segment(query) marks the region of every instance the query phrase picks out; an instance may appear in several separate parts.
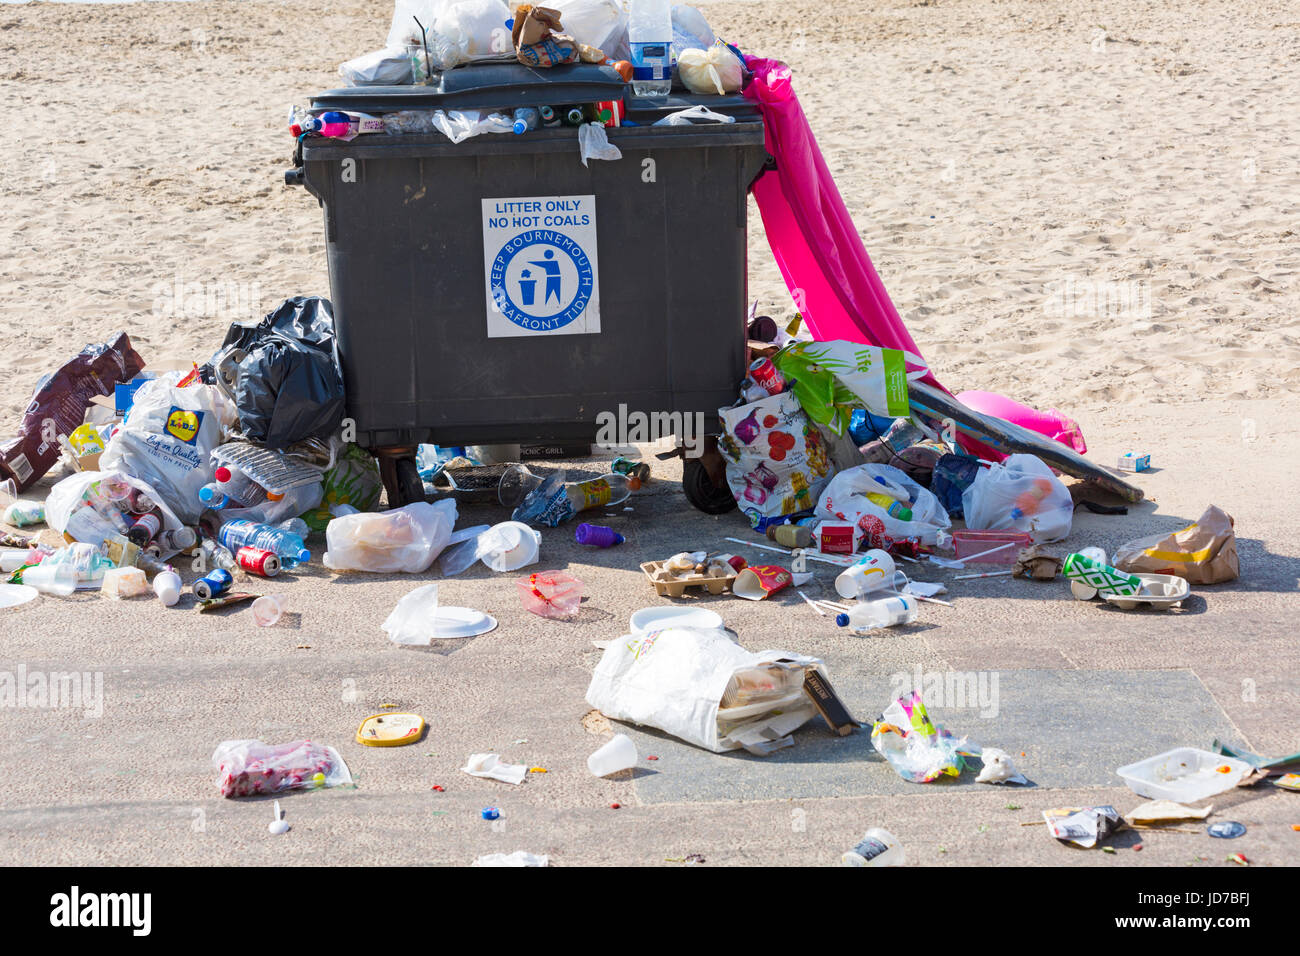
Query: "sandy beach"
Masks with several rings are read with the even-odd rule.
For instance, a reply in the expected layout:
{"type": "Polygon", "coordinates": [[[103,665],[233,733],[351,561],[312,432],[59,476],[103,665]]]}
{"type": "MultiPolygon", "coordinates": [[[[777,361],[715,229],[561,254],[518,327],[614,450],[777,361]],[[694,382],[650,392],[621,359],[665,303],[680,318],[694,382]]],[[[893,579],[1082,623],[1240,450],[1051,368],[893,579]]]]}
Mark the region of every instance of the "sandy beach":
{"type": "MultiPolygon", "coordinates": [[[[884,818],[926,864],[1098,865],[1101,855],[1068,852],[1024,822],[1049,806],[1138,802],[1113,774],[1129,703],[1185,677],[1197,700],[1136,751],[1229,736],[1265,755],[1300,751],[1293,620],[1300,572],[1300,516],[1289,491],[1300,454],[1300,12],[1285,0],[1238,3],[941,0],[852,11],[809,0],[704,4],[714,31],[748,51],[785,59],[836,181],[886,288],[938,378],[952,390],[987,389],[1077,418],[1098,462],[1135,449],[1153,452],[1159,470],[1136,479],[1149,496],[1126,517],[1078,514],[1069,547],[1106,546],[1186,525],[1213,502],[1236,517],[1243,578],[1198,594],[1184,613],[1136,618],[1067,600],[1062,587],[1001,579],[948,583],[955,604],[902,638],[852,639],[788,595],[771,605],[723,599],[715,606],[750,649],[784,646],[823,657],[858,719],[870,720],[884,703],[879,680],[912,667],[1095,677],[1086,713],[1096,734],[1070,748],[1066,716],[1037,752],[1014,742],[1017,724],[950,715],[989,742],[1026,751],[1031,777],[1068,764],[1079,771],[1016,797],[1023,812],[1005,811],[1006,794],[967,787],[912,788],[907,801],[855,769],[843,791],[779,793],[745,776],[724,805],[704,786],[672,790],[673,741],[639,737],[663,756],[650,774],[596,781],[583,764],[600,740],[581,725],[596,642],[621,636],[629,613],[652,600],[637,561],[674,552],[684,539],[749,535],[741,516],[701,517],[680,496],[680,465],[656,462],[652,489],[615,521],[629,545],[593,556],[563,534],[548,535],[544,563],[582,576],[591,595],[578,622],[558,628],[521,610],[512,583],[480,568],[447,585],[447,600],[497,615],[498,631],[437,653],[393,648],[378,625],[420,577],[333,575],[315,565],[285,579],[294,612],[288,625],[262,633],[238,616],[212,617],[84,595],[0,613],[0,669],[73,667],[104,674],[104,713],[17,710],[3,719],[0,863],[469,863],[480,853],[530,848],[560,863],[654,865],[698,851],[716,864],[828,863],[884,818]],[[321,738],[339,747],[360,778],[359,789],[289,798],[292,837],[268,843],[266,807],[220,800],[207,757],[223,738],[321,738]],[[387,703],[423,713],[431,735],[414,748],[378,751],[352,743],[358,721],[387,703]],[[490,750],[549,771],[514,789],[459,773],[468,754],[490,750]],[[488,829],[476,813],[491,803],[507,809],[507,826],[488,829]],[[806,809],[807,827],[790,826],[791,806],[806,809]]],[[[329,294],[320,209],[308,194],[282,185],[292,149],[287,107],[340,84],[336,65],[384,43],[390,1],[207,0],[190,3],[0,5],[0,92],[9,118],[0,191],[0,435],[14,429],[38,379],[88,343],[124,328],[145,359],[209,359],[231,321],[256,320],[292,294],[329,294]]],[[[1237,792],[1222,799],[1252,831],[1240,847],[1266,865],[1294,860],[1291,794],[1237,792]]],[[[750,200],[749,289],[764,313],[794,312],[750,200]]],[[[1171,833],[1118,861],[1128,865],[1222,865],[1221,848],[1178,842],[1171,833]]]]}

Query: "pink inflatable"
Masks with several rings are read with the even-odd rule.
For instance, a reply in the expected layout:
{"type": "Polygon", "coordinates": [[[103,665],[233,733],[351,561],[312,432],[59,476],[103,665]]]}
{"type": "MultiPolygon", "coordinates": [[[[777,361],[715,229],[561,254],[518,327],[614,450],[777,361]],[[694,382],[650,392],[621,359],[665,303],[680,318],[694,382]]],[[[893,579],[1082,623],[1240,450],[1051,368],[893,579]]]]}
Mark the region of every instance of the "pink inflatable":
{"type": "MultiPolygon", "coordinates": [[[[999,418],[1043,435],[1072,448],[1080,454],[1086,454],[1087,447],[1078,424],[1057,410],[1039,411],[998,394],[986,391],[968,390],[955,396],[958,401],[977,412],[999,418]]],[[[961,445],[972,453],[990,460],[1001,461],[1004,455],[965,435],[961,435],[958,440],[961,445]]]]}

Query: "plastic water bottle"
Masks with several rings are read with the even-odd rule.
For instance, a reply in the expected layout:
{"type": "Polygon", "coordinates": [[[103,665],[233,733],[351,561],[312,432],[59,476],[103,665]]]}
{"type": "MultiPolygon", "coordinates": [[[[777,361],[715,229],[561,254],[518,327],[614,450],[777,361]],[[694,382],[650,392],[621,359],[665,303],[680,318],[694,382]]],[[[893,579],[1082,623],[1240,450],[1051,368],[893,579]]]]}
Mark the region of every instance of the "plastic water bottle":
{"type": "Polygon", "coordinates": [[[218,491],[246,507],[254,507],[273,496],[262,486],[240,469],[232,466],[222,465],[215,469],[215,485],[218,491]]]}
{"type": "Polygon", "coordinates": [[[207,567],[216,567],[227,571],[233,575],[239,571],[238,563],[231,552],[226,548],[216,541],[205,538],[200,545],[200,552],[205,562],[207,567]]]}
{"type": "Polygon", "coordinates": [[[837,626],[846,627],[859,634],[875,629],[896,626],[913,622],[918,616],[917,603],[913,597],[904,595],[893,595],[873,600],[860,602],[853,606],[848,613],[840,613],[836,619],[837,626]]]}
{"type": "Polygon", "coordinates": [[[853,849],[842,854],[841,865],[851,867],[883,867],[905,865],[905,852],[897,838],[882,828],[872,828],[867,830],[862,839],[853,849]]]}
{"type": "Polygon", "coordinates": [[[382,119],[365,114],[339,111],[328,111],[319,115],[320,125],[317,132],[324,137],[348,140],[361,133],[384,133],[385,129],[382,119]]]}
{"type": "Polygon", "coordinates": [[[520,135],[537,128],[540,123],[540,115],[537,109],[530,107],[522,107],[514,110],[513,117],[513,130],[515,134],[520,135]]]}
{"type": "Polygon", "coordinates": [[[284,567],[291,568],[297,564],[309,562],[311,556],[301,537],[295,533],[244,519],[223,523],[218,533],[219,542],[233,554],[243,547],[249,546],[274,552],[281,560],[284,567]]]}
{"type": "Polygon", "coordinates": [[[667,97],[671,89],[671,45],[673,37],[670,0],[631,0],[629,7],[628,35],[633,69],[633,94],[639,97],[667,97]]]}

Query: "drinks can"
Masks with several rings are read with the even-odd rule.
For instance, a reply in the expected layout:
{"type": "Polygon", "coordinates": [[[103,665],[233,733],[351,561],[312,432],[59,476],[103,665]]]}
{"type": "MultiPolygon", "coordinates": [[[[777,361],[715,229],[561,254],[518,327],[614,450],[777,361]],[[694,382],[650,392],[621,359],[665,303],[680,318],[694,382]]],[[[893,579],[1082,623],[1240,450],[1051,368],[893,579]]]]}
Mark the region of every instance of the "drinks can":
{"type": "Polygon", "coordinates": [[[281,562],[278,556],[274,552],[250,546],[240,547],[236,554],[236,561],[243,570],[265,577],[273,577],[281,571],[281,562]]]}
{"type": "Polygon", "coordinates": [[[202,600],[207,600],[218,596],[230,590],[233,585],[233,576],[227,571],[223,569],[215,569],[193,584],[192,590],[196,597],[202,600]]]}
{"type": "Polygon", "coordinates": [[[785,380],[770,358],[762,357],[755,360],[749,367],[749,376],[756,384],[770,395],[780,394],[785,389],[785,380]]]}

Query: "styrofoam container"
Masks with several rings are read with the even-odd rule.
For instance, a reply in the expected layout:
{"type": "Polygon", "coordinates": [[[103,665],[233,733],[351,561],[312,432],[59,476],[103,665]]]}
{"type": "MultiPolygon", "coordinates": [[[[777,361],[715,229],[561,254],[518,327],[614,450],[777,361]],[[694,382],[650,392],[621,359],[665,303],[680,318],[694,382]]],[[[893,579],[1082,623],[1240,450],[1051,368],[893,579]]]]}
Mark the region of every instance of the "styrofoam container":
{"type": "Polygon", "coordinates": [[[1165,799],[1184,804],[1202,800],[1231,789],[1253,768],[1244,761],[1198,749],[1185,747],[1175,749],[1120,768],[1116,772],[1136,794],[1153,799],[1165,799]],[[1228,773],[1218,772],[1224,766],[1231,768],[1228,773]]]}

